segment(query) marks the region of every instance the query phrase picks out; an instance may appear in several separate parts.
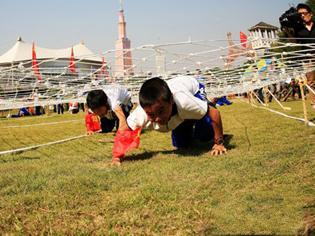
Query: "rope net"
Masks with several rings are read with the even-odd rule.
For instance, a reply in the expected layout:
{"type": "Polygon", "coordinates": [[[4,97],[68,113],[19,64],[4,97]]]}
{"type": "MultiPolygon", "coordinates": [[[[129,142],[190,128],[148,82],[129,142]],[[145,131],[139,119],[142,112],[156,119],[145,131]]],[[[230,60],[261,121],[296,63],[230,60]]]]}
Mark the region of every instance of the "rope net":
{"type": "MultiPolygon", "coordinates": [[[[69,58],[60,57],[43,59],[37,59],[35,49],[31,60],[18,61],[0,65],[0,111],[28,107],[54,105],[73,102],[85,103],[87,91],[120,85],[125,86],[131,92],[134,103],[138,101],[138,91],[145,80],[154,76],[159,76],[166,80],[179,75],[193,75],[205,84],[208,97],[218,97],[231,94],[240,94],[253,91],[262,88],[269,90],[294,79],[303,77],[306,73],[314,70],[314,44],[303,44],[289,43],[286,39],[274,40],[259,39],[260,49],[256,49],[253,45],[257,45],[256,40],[238,43],[233,42],[230,33],[227,40],[192,41],[153,45],[143,45],[129,50],[121,51],[110,50],[98,55],[87,54],[76,58],[74,50],[69,58]],[[125,60],[123,67],[121,61],[125,60]]],[[[82,132],[84,131],[83,119],[74,120],[63,116],[40,116],[21,119],[22,124],[15,119],[5,119],[0,124],[3,144],[0,148],[0,155],[13,154],[83,138],[82,132]],[[78,127],[78,122],[83,124],[78,127]]],[[[306,118],[293,117],[260,105],[260,107],[283,116],[305,122],[309,125],[315,125],[306,118]]],[[[305,83],[305,87],[314,94],[314,88],[305,83]]],[[[255,93],[249,93],[249,97],[256,96],[259,101],[259,98],[255,93]]],[[[275,99],[284,110],[289,110],[275,99]]],[[[276,94],[273,89],[271,95],[276,94]]],[[[91,151],[87,150],[86,156],[91,151]]]]}
{"type": "Polygon", "coordinates": [[[144,45],[124,51],[111,50],[98,55],[86,55],[76,58],[73,50],[70,58],[60,58],[36,59],[35,49],[33,44],[33,56],[31,60],[12,62],[0,66],[0,110],[12,109],[33,106],[43,106],[71,102],[85,102],[86,93],[90,90],[119,84],[128,88],[133,96],[133,100],[137,102],[137,96],[140,86],[145,80],[154,76],[159,76],[167,80],[178,75],[196,75],[206,86],[207,92],[210,97],[218,97],[230,94],[240,94],[274,84],[281,83],[314,70],[314,44],[301,44],[283,42],[287,40],[258,39],[264,44],[269,46],[254,50],[252,46],[256,40],[248,40],[244,46],[244,42],[237,44],[232,40],[231,35],[228,35],[228,40],[191,41],[154,45],[144,45]],[[124,65],[117,63],[117,61],[124,61],[124,65]]]}

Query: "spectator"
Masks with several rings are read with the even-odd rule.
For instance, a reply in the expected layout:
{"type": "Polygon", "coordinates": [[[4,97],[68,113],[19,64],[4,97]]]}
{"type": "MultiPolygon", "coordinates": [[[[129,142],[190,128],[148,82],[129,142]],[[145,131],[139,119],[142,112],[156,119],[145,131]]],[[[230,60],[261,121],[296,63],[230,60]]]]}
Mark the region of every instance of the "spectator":
{"type": "Polygon", "coordinates": [[[70,102],[69,105],[69,111],[73,114],[75,114],[79,112],[79,103],[77,102],[70,102]]]}
{"type": "Polygon", "coordinates": [[[35,115],[41,115],[41,108],[39,104],[39,96],[38,91],[39,90],[35,89],[32,95],[32,98],[34,102],[35,111],[35,115]]]}
{"type": "MultiPolygon", "coordinates": [[[[283,14],[280,18],[280,22],[283,30],[287,31],[288,27],[292,27],[294,29],[293,36],[296,42],[305,45],[302,48],[305,54],[309,53],[310,54],[314,54],[313,50],[308,51],[310,48],[308,44],[315,44],[315,23],[313,19],[313,13],[311,8],[307,4],[301,3],[297,5],[296,10],[299,16],[298,18],[293,17],[289,18],[287,13],[283,14]],[[289,21],[289,26],[288,24],[289,21]]],[[[315,90],[315,71],[310,71],[306,73],[306,75],[308,84],[315,90]]],[[[315,95],[310,91],[311,106],[315,109],[315,95]]],[[[310,65],[313,55],[311,56],[306,56],[303,58],[305,63],[310,65]]]]}

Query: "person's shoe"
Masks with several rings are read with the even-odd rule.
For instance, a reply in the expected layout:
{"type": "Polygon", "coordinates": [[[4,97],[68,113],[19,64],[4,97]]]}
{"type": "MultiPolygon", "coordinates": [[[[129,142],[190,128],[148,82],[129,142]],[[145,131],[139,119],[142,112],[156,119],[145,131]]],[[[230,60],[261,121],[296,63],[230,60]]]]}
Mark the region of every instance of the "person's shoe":
{"type": "Polygon", "coordinates": [[[223,100],[221,99],[223,98],[218,98],[216,102],[216,106],[223,106],[224,104],[223,100]]]}
{"type": "Polygon", "coordinates": [[[120,166],[121,164],[121,159],[119,158],[112,158],[112,162],[111,165],[114,166],[120,166]]]}
{"type": "Polygon", "coordinates": [[[225,95],[223,98],[222,96],[222,102],[227,105],[231,105],[233,103],[227,99],[225,95]]]}

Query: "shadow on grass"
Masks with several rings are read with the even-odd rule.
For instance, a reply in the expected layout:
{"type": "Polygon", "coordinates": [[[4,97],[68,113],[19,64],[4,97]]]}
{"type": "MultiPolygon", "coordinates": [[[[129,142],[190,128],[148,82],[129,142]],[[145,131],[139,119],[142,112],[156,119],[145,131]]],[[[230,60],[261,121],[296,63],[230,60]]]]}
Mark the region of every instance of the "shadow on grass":
{"type": "Polygon", "coordinates": [[[233,137],[233,134],[224,134],[224,143],[225,147],[229,150],[236,148],[236,145],[230,143],[233,137]]]}
{"type": "Polygon", "coordinates": [[[23,156],[18,156],[14,154],[10,154],[12,155],[7,155],[3,157],[5,158],[0,158],[0,163],[14,162],[24,160],[36,160],[41,158],[39,157],[23,156]]]}
{"type": "MultiPolygon", "coordinates": [[[[200,142],[196,141],[198,142],[193,143],[192,147],[173,150],[173,153],[183,157],[188,156],[197,156],[202,155],[206,153],[211,151],[212,146],[214,145],[213,141],[207,142],[200,142]]],[[[233,137],[233,135],[231,134],[225,134],[224,137],[224,146],[229,150],[235,148],[235,145],[231,145],[230,143],[233,137]]]]}
{"type": "Polygon", "coordinates": [[[315,117],[309,120],[311,122],[315,122],[315,117]]]}
{"type": "MultiPolygon", "coordinates": [[[[138,154],[134,154],[124,158],[124,162],[127,161],[145,160],[153,158],[155,155],[160,154],[166,155],[175,154],[179,156],[179,157],[194,156],[199,156],[206,153],[210,151],[212,146],[213,146],[213,142],[194,142],[191,147],[178,149],[171,150],[151,151],[146,151],[138,154]]],[[[229,134],[225,134],[224,137],[224,143],[225,147],[229,150],[235,148],[235,145],[231,145],[230,142],[233,137],[233,135],[229,134]]]]}
{"type": "Polygon", "coordinates": [[[124,162],[129,161],[145,160],[153,158],[154,156],[162,152],[156,151],[147,151],[137,154],[133,154],[129,156],[123,158],[123,160],[124,162]]]}

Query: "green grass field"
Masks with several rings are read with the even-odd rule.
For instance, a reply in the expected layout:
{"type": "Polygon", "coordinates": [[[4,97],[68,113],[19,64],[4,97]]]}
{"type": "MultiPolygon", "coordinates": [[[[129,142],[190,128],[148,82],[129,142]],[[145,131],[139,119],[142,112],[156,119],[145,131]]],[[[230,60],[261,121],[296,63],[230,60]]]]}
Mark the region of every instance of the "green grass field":
{"type": "MultiPolygon", "coordinates": [[[[224,234],[279,234],[284,235],[302,234],[315,229],[315,127],[307,127],[301,122],[286,118],[252,106],[239,100],[235,100],[233,105],[219,108],[222,114],[228,154],[214,157],[208,155],[211,144],[195,144],[194,149],[178,152],[171,147],[170,134],[147,131],[143,133],[140,148],[128,154],[127,160],[119,167],[110,167],[112,143],[99,142],[104,138],[113,139],[113,134],[99,134],[16,154],[0,156],[0,234],[86,234],[121,235],[201,235],[224,234]]],[[[0,151],[25,147],[59,140],[84,134],[85,130],[83,118],[84,113],[74,115],[68,114],[0,120],[0,130],[1,136],[0,151]],[[46,125],[44,123],[66,121],[70,122],[46,125]],[[40,123],[44,125],[25,126],[40,123]]],[[[303,117],[301,102],[292,101],[284,104],[293,108],[288,114],[303,117]]],[[[314,120],[315,112],[309,110],[309,118],[314,120]]]]}

